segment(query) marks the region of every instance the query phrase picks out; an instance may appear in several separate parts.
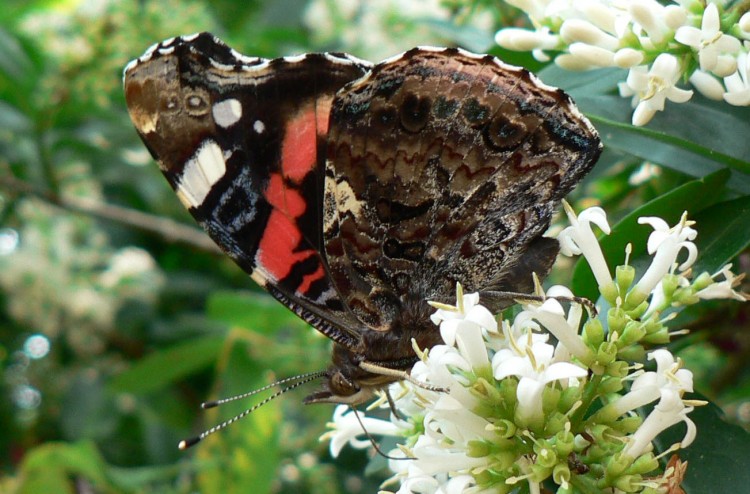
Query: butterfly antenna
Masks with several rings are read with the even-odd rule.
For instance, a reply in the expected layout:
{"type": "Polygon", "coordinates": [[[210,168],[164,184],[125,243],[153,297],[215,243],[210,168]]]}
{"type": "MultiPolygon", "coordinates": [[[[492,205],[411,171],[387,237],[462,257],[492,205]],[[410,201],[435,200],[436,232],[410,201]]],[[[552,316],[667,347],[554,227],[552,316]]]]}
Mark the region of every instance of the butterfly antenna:
{"type": "Polygon", "coordinates": [[[279,390],[255,405],[249,408],[235,416],[191,438],[179,442],[177,447],[181,450],[185,450],[193,446],[209,436],[228,427],[231,424],[240,420],[259,408],[270,402],[283,394],[309,382],[326,375],[326,371],[319,371],[311,373],[304,374],[280,380],[250,392],[223,399],[212,401],[202,403],[201,408],[207,409],[254,395],[279,385],[294,381],[294,383],[279,390]]]}
{"type": "Polygon", "coordinates": [[[351,406],[350,407],[353,412],[363,431],[370,442],[374,449],[378,454],[386,459],[393,460],[413,460],[417,458],[405,457],[394,457],[387,454],[382,451],[372,435],[368,432],[363,423],[360,417],[358,410],[355,407],[351,406]]]}

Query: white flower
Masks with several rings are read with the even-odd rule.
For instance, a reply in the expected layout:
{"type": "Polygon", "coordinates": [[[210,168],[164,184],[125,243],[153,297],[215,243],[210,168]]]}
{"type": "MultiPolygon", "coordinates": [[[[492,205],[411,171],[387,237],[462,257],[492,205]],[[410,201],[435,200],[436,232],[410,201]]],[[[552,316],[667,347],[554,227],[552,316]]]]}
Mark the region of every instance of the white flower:
{"type": "Polygon", "coordinates": [[[692,411],[694,407],[686,407],[679,394],[669,389],[661,392],[661,399],[654,409],[630,438],[628,443],[622,453],[635,458],[652,446],[653,439],[664,430],[682,421],[687,424],[687,432],[680,444],[683,448],[689,446],[695,438],[697,429],[694,423],[686,415],[692,411]]]}
{"type": "Polygon", "coordinates": [[[325,432],[320,438],[321,441],[330,439],[330,452],[332,457],[336,457],[347,443],[358,449],[364,449],[371,445],[370,439],[357,439],[358,436],[366,436],[365,429],[369,434],[377,435],[402,436],[402,429],[391,421],[387,421],[361,415],[361,424],[353,411],[348,405],[338,405],[334,412],[333,421],[326,425],[333,430],[325,432]]]}
{"type": "Polygon", "coordinates": [[[483,306],[479,304],[479,293],[463,295],[459,284],[457,290],[457,307],[440,304],[432,304],[440,308],[430,316],[432,321],[440,326],[441,337],[446,344],[450,346],[457,345],[462,356],[474,367],[478,367],[488,364],[487,350],[483,337],[483,330],[497,333],[497,322],[489,310],[483,306]]]}
{"type": "Polygon", "coordinates": [[[591,23],[585,20],[572,18],[565,20],[560,29],[560,35],[565,42],[569,44],[577,42],[602,48],[611,52],[618,50],[620,42],[617,38],[605,32],[591,23]]]}
{"type": "Polygon", "coordinates": [[[642,217],[638,219],[638,224],[650,224],[655,230],[650,234],[647,244],[648,253],[654,255],[650,266],[629,294],[635,299],[644,300],[648,294],[652,292],[662,278],[671,271],[681,250],[685,248],[688,252],[688,258],[677,268],[682,271],[691,267],[697,256],[697,248],[692,241],[698,233],[690,227],[695,223],[688,220],[685,212],[677,226],[671,228],[663,219],[656,217],[642,217]]]}
{"type": "Polygon", "coordinates": [[[560,252],[564,255],[569,256],[583,254],[592,270],[599,286],[606,287],[613,284],[613,280],[597,239],[591,228],[591,224],[597,225],[605,234],[609,234],[611,230],[606,218],[606,214],[603,209],[596,207],[586,209],[577,216],[567,202],[562,202],[571,225],[563,230],[557,237],[560,244],[560,252]]]}
{"type": "Polygon", "coordinates": [[[572,297],[570,290],[560,286],[552,286],[547,293],[547,299],[540,305],[531,303],[524,305],[524,310],[516,316],[516,321],[522,325],[526,319],[534,319],[546,328],[567,350],[571,354],[584,361],[588,362],[591,352],[578,333],[578,327],[572,326],[566,317],[565,311],[559,301],[555,297],[559,296],[572,297]]]}
{"type": "Polygon", "coordinates": [[[735,55],[742,45],[737,38],[723,33],[721,29],[718,7],[715,3],[709,3],[704,11],[700,29],[690,26],[680,27],[675,34],[675,40],[698,51],[700,67],[701,71],[712,71],[720,76],[726,76],[735,71],[734,57],[721,57],[725,54],[735,55]]]}
{"type": "Polygon", "coordinates": [[[658,399],[664,391],[672,391],[681,396],[686,391],[693,392],[693,376],[691,371],[681,368],[681,361],[675,359],[673,355],[666,349],[658,349],[648,354],[648,360],[656,360],[657,368],[655,372],[645,372],[634,380],[628,393],[609,405],[615,414],[619,416],[637,408],[644,406],[658,399]]]}
{"type": "Polygon", "coordinates": [[[493,372],[495,379],[500,380],[510,376],[516,376],[520,378],[517,389],[518,407],[517,412],[520,417],[532,423],[543,418],[542,394],[545,387],[549,382],[586,377],[586,370],[568,362],[560,362],[552,363],[554,347],[548,343],[538,342],[526,348],[526,356],[509,355],[510,352],[498,352],[493,359],[493,372]]]}
{"type": "Polygon", "coordinates": [[[646,66],[638,66],[630,69],[626,82],[619,84],[620,94],[624,97],[633,95],[633,103],[635,110],[632,119],[633,125],[640,126],[644,125],[650,121],[657,111],[663,111],[666,99],[680,103],[688,101],[692,96],[693,92],[675,87],[676,82],[680,79],[682,73],[679,61],[672,55],[663,52],[656,59],[650,69],[646,66]]]}
{"type": "Polygon", "coordinates": [[[697,68],[689,78],[690,83],[702,94],[709,99],[720,101],[724,95],[724,88],[719,80],[714,76],[697,68]]]}
{"type": "Polygon", "coordinates": [[[655,46],[661,44],[670,33],[670,27],[666,24],[667,17],[665,7],[654,0],[634,0],[626,3],[629,12],[633,20],[637,25],[634,30],[639,31],[638,27],[642,28],[649,36],[641,38],[641,43],[647,45],[655,46]]]}
{"type": "Polygon", "coordinates": [[[534,31],[518,28],[506,28],[497,32],[495,36],[495,40],[498,45],[507,49],[518,51],[530,51],[535,49],[550,50],[557,48],[560,44],[560,39],[558,35],[550,34],[549,28],[542,28],[534,31]]]}
{"type": "MultiPolygon", "coordinates": [[[[736,72],[724,78],[724,83],[727,90],[723,97],[726,102],[735,106],[746,106],[750,105],[750,63],[748,53],[743,51],[737,56],[737,68],[736,72]]],[[[750,43],[745,44],[750,46],[750,43]]]]}
{"type": "Polygon", "coordinates": [[[732,264],[727,264],[718,272],[713,275],[712,278],[722,275],[725,279],[720,282],[716,282],[697,292],[696,295],[701,299],[733,299],[741,301],[748,301],[748,295],[734,291],[734,287],[738,286],[744,277],[744,273],[738,276],[731,272],[732,264]]]}

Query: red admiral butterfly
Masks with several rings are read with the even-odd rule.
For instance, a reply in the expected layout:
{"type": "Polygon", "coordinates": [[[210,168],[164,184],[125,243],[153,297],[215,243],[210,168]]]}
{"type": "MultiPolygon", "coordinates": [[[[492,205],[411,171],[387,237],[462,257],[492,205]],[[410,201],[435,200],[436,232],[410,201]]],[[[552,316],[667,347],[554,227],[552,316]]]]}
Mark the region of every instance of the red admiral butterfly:
{"type": "Polygon", "coordinates": [[[208,33],[163,40],[125,68],[124,84],[129,112],[135,127],[177,195],[217,244],[263,288],[334,342],[333,359],[324,388],[307,397],[306,402],[363,403],[377,389],[406,376],[417,359],[411,343],[427,349],[441,342],[438,328],[428,319],[432,310],[425,300],[449,301],[457,281],[492,302],[492,292],[531,292],[533,272],[546,276],[559,248],[556,241],[542,236],[560,199],[592,168],[602,149],[597,133],[564,92],[541,83],[525,69],[510,66],[489,55],[477,55],[455,48],[416,48],[375,65],[342,53],[308,54],[271,60],[241,55],[208,33]]]}

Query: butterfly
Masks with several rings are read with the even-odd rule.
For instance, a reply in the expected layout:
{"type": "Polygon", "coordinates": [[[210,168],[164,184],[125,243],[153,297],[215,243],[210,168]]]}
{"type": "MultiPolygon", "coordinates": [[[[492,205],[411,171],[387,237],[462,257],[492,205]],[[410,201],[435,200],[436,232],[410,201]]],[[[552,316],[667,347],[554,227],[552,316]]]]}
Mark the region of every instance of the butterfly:
{"type": "Polygon", "coordinates": [[[479,55],[455,48],[418,47],[374,65],[344,53],[307,54],[270,60],[241,55],[208,32],[164,40],[125,67],[124,85],[129,114],[137,131],[181,201],[206,232],[254,281],[333,342],[332,364],[326,372],[323,387],[306,398],[306,403],[329,402],[357,405],[370,399],[375,391],[406,376],[417,359],[412,342],[424,350],[442,342],[438,327],[431,322],[428,300],[449,301],[457,282],[480,295],[532,291],[532,274],[546,276],[558,251],[557,240],[542,237],[559,202],[594,165],[602,149],[598,134],[563,91],[545,85],[525,69],[510,66],[489,55],[479,55]]]}

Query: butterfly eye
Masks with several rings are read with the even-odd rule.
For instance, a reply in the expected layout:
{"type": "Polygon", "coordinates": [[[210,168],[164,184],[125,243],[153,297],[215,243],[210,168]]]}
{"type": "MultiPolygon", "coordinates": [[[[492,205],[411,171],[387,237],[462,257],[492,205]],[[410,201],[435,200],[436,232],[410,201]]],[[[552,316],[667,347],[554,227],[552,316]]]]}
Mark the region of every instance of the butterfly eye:
{"type": "Polygon", "coordinates": [[[184,100],[187,111],[190,115],[195,116],[201,116],[206,114],[209,109],[209,105],[207,99],[203,95],[196,93],[190,93],[185,96],[184,100]]]}
{"type": "Polygon", "coordinates": [[[353,381],[346,377],[343,373],[339,371],[332,375],[330,379],[330,390],[334,396],[351,396],[360,390],[360,387],[353,381]]]}
{"type": "Polygon", "coordinates": [[[168,113],[173,113],[179,110],[181,105],[180,105],[178,97],[174,94],[170,94],[165,97],[161,102],[161,111],[168,113]]]}
{"type": "Polygon", "coordinates": [[[400,115],[402,126],[409,132],[418,132],[426,126],[430,112],[431,106],[431,102],[429,97],[419,97],[413,94],[409,94],[405,98],[400,110],[400,115]]]}
{"type": "Polygon", "coordinates": [[[512,149],[520,144],[527,134],[527,130],[524,124],[518,121],[512,121],[504,115],[498,114],[493,119],[487,127],[485,131],[485,135],[488,145],[493,148],[500,150],[512,149]]]}

